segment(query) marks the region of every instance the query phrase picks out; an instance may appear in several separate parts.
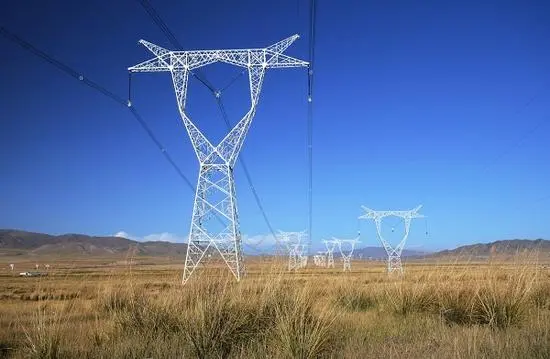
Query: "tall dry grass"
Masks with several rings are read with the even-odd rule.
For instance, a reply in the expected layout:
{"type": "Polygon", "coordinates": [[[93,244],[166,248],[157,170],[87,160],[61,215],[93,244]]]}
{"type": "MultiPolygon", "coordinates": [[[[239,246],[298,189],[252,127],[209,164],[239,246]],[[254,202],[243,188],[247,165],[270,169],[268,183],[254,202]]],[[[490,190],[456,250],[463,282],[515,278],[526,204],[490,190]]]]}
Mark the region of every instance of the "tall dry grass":
{"type": "MultiPolygon", "coordinates": [[[[8,332],[0,332],[0,356],[19,358],[293,358],[355,358],[403,356],[413,358],[500,358],[505,357],[550,358],[550,277],[539,267],[530,263],[504,267],[495,266],[442,272],[426,266],[396,278],[367,273],[305,276],[274,271],[264,272],[262,276],[252,276],[237,284],[230,278],[205,275],[196,278],[183,287],[178,285],[175,278],[160,278],[156,285],[132,275],[96,281],[96,295],[58,297],[50,299],[10,301],[2,323],[9,324],[8,332]]],[[[73,292],[76,285],[66,285],[73,292]]]]}

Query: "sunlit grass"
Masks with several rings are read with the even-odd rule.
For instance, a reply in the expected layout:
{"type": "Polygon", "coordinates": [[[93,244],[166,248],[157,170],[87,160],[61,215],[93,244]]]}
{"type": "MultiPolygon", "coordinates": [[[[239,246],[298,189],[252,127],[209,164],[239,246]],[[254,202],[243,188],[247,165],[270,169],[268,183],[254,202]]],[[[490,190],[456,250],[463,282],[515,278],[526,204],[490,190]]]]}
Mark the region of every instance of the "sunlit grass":
{"type": "Polygon", "coordinates": [[[299,273],[288,273],[268,263],[251,268],[248,277],[239,283],[219,272],[204,271],[182,288],[178,271],[132,268],[111,273],[89,271],[90,276],[55,275],[38,280],[28,280],[6,276],[0,278],[6,289],[0,307],[0,356],[19,358],[160,358],[184,357],[211,358],[354,358],[403,356],[413,358],[468,358],[472,357],[499,358],[505,357],[544,358],[550,355],[550,289],[548,273],[532,261],[502,265],[457,265],[443,270],[434,265],[410,266],[403,277],[387,277],[380,268],[358,267],[351,273],[333,270],[309,268],[299,273]]]}

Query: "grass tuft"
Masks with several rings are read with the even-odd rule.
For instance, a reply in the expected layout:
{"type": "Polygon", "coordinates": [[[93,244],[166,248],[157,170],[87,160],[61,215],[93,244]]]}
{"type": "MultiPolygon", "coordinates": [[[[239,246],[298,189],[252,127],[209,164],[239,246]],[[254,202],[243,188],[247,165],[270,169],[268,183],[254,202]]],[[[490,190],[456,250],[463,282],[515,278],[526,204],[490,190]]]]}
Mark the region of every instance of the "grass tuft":
{"type": "Polygon", "coordinates": [[[29,358],[52,359],[62,358],[62,341],[61,328],[65,323],[64,316],[69,310],[63,310],[64,313],[54,312],[46,306],[41,306],[34,314],[30,327],[24,328],[25,338],[21,349],[25,357],[29,358]]]}
{"type": "Polygon", "coordinates": [[[426,283],[414,283],[410,284],[400,281],[391,286],[386,287],[384,293],[384,298],[393,312],[404,316],[413,313],[428,312],[432,311],[437,304],[436,294],[433,287],[429,287],[426,283]]]}
{"type": "Polygon", "coordinates": [[[537,308],[542,309],[550,310],[550,282],[543,282],[536,285],[533,289],[531,293],[531,298],[533,302],[537,308]]]}
{"type": "Polygon", "coordinates": [[[363,289],[354,287],[350,287],[346,286],[338,289],[335,300],[336,304],[345,309],[351,311],[366,311],[372,309],[376,306],[377,302],[376,298],[372,294],[368,293],[363,289]]]}
{"type": "Polygon", "coordinates": [[[303,290],[292,297],[287,306],[278,307],[276,328],[273,334],[275,344],[274,347],[277,354],[285,358],[297,358],[304,359],[328,357],[332,347],[331,343],[333,338],[331,331],[333,323],[333,315],[332,311],[326,308],[321,313],[316,313],[314,309],[314,298],[309,294],[307,290],[303,290]]]}

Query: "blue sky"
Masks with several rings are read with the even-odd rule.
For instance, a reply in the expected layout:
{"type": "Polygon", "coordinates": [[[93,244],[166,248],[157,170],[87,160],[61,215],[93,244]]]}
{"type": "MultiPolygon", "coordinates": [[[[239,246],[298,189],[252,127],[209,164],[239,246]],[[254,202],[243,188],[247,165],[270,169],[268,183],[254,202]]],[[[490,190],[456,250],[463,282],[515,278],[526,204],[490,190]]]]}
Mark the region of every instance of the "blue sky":
{"type": "MultiPolygon", "coordinates": [[[[362,245],[377,245],[373,224],[358,221],[361,204],[376,209],[408,209],[423,203],[422,213],[428,216],[429,236],[425,236],[425,221],[413,222],[409,242],[417,248],[440,249],[473,242],[517,238],[550,238],[550,145],[548,139],[550,115],[550,5],[546,1],[458,1],[318,2],[314,102],[314,135],[313,242],[333,236],[353,237],[360,228],[362,245]]],[[[165,232],[165,238],[184,238],[188,231],[193,195],[126,109],[0,36],[3,51],[0,57],[0,227],[57,233],[75,232],[102,235],[123,231],[140,238],[165,232]]],[[[109,2],[15,2],[1,6],[0,24],[124,98],[128,92],[127,67],[151,57],[137,42],[141,37],[170,49],[170,44],[136,0],[109,2]]],[[[307,228],[307,162],[306,149],[307,77],[304,68],[268,71],[256,116],[242,152],[273,227],[288,231],[307,228]]],[[[286,53],[306,60],[308,55],[308,1],[248,1],[228,2],[217,1],[151,2],[186,49],[263,47],[297,32],[303,36],[286,53]]],[[[133,83],[133,103],[188,178],[195,183],[198,164],[180,120],[169,74],[136,74],[133,83]]],[[[207,135],[218,140],[226,131],[215,102],[196,80],[189,89],[189,108],[194,120],[207,135]]],[[[258,238],[269,233],[238,164],[236,178],[242,233],[258,238]]],[[[231,122],[235,123],[246,109],[246,78],[240,78],[224,96],[231,122]]],[[[226,66],[214,66],[204,72],[220,88],[239,70],[226,66]]]]}

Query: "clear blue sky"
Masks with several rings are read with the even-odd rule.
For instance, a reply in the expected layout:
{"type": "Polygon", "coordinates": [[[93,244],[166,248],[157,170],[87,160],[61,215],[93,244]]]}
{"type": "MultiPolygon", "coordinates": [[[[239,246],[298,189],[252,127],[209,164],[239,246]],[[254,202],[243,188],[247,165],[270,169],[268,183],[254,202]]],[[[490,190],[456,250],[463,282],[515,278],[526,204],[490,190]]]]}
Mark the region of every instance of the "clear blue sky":
{"type": "MultiPolygon", "coordinates": [[[[410,244],[434,250],[466,243],[516,238],[550,238],[550,102],[550,4],[546,1],[493,1],[318,1],[314,114],[314,242],[331,236],[352,237],[357,232],[361,204],[377,209],[407,209],[423,203],[423,213],[429,217],[429,236],[424,236],[425,221],[413,222],[410,244]]],[[[166,232],[183,237],[187,235],[194,194],[190,192],[127,110],[0,36],[0,227],[57,233],[75,232],[102,235],[124,231],[139,237],[166,232]]],[[[7,2],[0,7],[0,24],[124,98],[127,93],[127,67],[151,57],[137,42],[140,37],[169,48],[169,43],[137,1],[7,2]]],[[[303,230],[307,223],[306,178],[306,149],[307,77],[304,68],[268,71],[257,114],[242,151],[273,227],[284,230],[303,230]]],[[[303,36],[288,51],[288,55],[308,59],[308,26],[307,1],[150,1],[186,49],[263,47],[297,32],[303,36]]],[[[178,114],[168,73],[134,75],[133,103],[191,181],[196,181],[198,165],[178,114]]],[[[189,90],[190,112],[202,130],[216,140],[225,133],[225,126],[214,101],[195,80],[189,90]]],[[[268,233],[240,166],[236,167],[236,178],[242,233],[252,236],[268,233]]],[[[225,101],[231,121],[235,124],[246,107],[246,79],[242,78],[228,91],[225,101]]],[[[204,72],[220,88],[239,70],[221,65],[204,72]]],[[[374,225],[361,222],[362,245],[376,245],[374,225]]]]}

